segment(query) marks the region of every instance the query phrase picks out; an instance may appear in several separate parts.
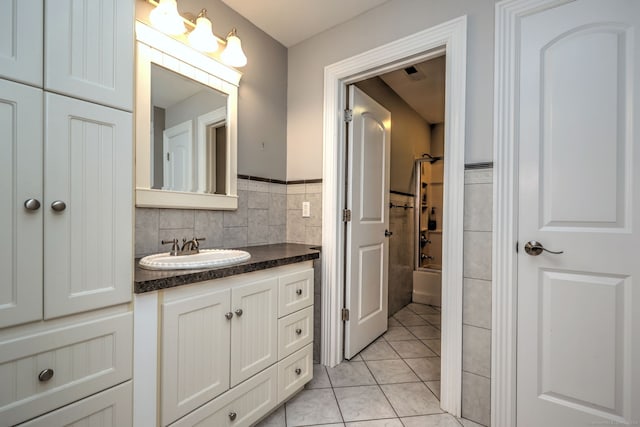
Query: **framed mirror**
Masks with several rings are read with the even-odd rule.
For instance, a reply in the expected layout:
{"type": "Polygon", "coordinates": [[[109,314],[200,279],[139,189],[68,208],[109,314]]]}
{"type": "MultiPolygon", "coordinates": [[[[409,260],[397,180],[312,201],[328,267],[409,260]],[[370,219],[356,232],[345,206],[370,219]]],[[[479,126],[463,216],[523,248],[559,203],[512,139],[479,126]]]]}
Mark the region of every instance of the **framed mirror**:
{"type": "Polygon", "coordinates": [[[138,21],[136,25],[137,49],[136,92],[136,206],[145,207],[230,210],[237,208],[237,91],[241,73],[138,21]]]}

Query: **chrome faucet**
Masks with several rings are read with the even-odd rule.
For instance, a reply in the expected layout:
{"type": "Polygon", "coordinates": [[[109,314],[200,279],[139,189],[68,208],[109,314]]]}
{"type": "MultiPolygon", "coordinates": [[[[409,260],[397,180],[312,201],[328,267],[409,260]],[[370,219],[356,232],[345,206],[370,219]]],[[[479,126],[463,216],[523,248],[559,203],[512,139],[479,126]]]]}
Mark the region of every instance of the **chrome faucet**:
{"type": "Polygon", "coordinates": [[[164,245],[165,244],[172,244],[172,248],[170,252],[170,256],[179,256],[190,255],[199,253],[199,242],[205,240],[205,238],[199,238],[193,237],[190,241],[185,238],[182,239],[182,246],[180,246],[177,238],[170,240],[163,240],[160,242],[164,245]]]}

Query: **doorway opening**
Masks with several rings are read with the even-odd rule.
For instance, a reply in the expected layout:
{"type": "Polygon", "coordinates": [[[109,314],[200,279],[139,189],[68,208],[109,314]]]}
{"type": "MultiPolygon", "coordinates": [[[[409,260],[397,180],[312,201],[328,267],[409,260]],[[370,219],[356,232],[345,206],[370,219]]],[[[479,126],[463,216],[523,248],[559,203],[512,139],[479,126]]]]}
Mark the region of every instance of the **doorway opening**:
{"type": "Polygon", "coordinates": [[[344,306],[345,234],[342,216],[345,205],[346,180],[344,143],[345,139],[344,113],[347,85],[394,70],[401,69],[445,54],[446,70],[444,144],[447,155],[443,160],[444,170],[443,204],[446,208],[442,214],[443,233],[442,250],[442,286],[441,408],[455,415],[460,415],[461,398],[462,336],[462,263],[464,179],[465,91],[466,79],[466,16],[453,20],[325,67],[324,123],[323,204],[322,320],[321,333],[321,363],[333,367],[342,361],[344,336],[342,314],[344,306]]]}

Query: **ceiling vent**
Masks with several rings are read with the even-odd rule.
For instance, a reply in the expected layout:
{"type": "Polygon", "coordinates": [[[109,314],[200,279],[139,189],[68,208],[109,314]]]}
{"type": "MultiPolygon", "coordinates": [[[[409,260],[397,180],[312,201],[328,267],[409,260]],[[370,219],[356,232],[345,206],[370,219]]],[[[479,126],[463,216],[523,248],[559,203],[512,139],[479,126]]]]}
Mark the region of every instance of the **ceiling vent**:
{"type": "Polygon", "coordinates": [[[414,66],[410,66],[403,69],[408,78],[414,81],[416,81],[424,79],[425,77],[424,73],[418,69],[414,66]]]}

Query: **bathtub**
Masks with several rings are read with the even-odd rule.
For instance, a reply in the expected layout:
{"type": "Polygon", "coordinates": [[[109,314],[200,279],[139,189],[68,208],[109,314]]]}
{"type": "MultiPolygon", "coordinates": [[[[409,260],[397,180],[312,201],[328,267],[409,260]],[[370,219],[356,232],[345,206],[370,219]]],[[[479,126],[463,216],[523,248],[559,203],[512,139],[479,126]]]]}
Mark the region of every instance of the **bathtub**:
{"type": "Polygon", "coordinates": [[[432,269],[413,270],[413,291],[412,298],[413,302],[432,305],[440,307],[441,305],[441,270],[432,269]]]}

